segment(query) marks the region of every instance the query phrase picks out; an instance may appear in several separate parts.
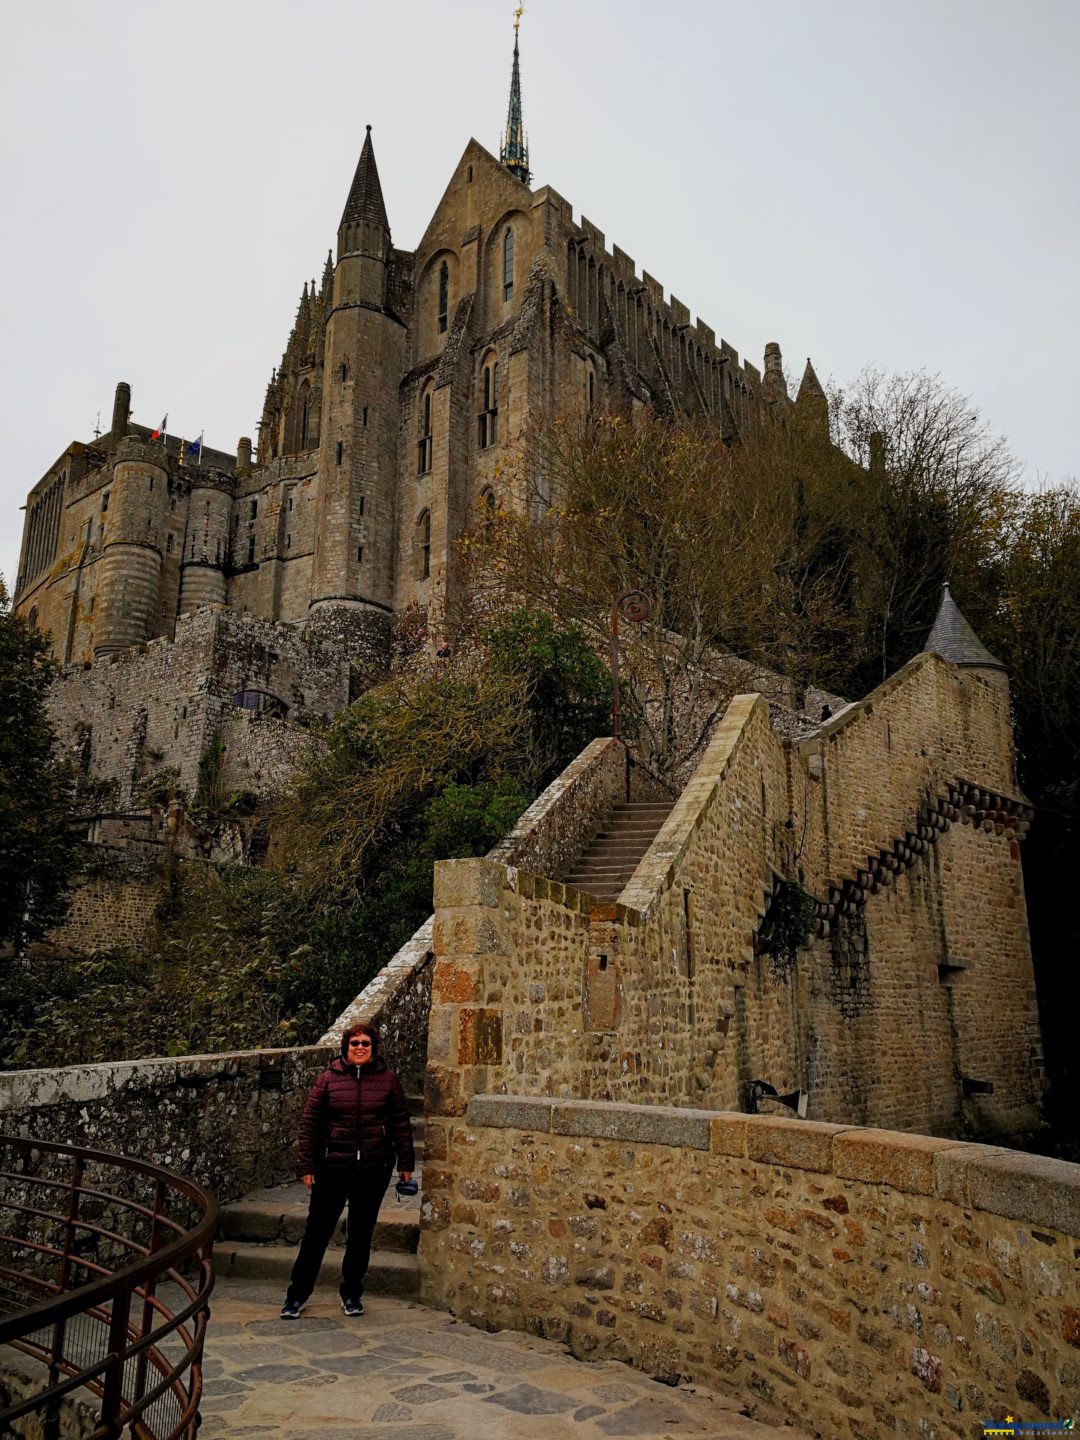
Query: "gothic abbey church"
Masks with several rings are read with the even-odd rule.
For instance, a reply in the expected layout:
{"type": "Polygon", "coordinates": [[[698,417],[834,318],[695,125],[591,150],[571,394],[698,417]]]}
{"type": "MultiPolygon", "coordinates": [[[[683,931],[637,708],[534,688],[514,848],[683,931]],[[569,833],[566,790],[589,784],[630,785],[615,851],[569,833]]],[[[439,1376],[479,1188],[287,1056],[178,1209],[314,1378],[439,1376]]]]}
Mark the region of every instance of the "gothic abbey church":
{"type": "Polygon", "coordinates": [[[809,363],[796,401],[788,398],[778,345],[766,347],[763,375],[644,271],[548,186],[531,190],[516,37],[508,122],[499,160],[471,139],[415,252],[394,248],[369,126],[321,284],[305,285],[292,334],[268,386],[256,444],[240,438],[235,456],[206,448],[193,458],[176,436],[158,437],[130,420],[130,386],[119,383],[109,433],[68,447],[29,494],[15,597],[17,609],[47,633],[66,673],[56,719],[79,727],[89,772],[115,780],[126,803],[149,752],[175,763],[186,783],[208,737],[229,705],[299,718],[334,713],[363,683],[364,660],[384,648],[391,616],[415,602],[436,622],[444,607],[454,538],[498,502],[500,460],[530,419],[594,407],[713,415],[732,440],[777,410],[827,432],[826,399],[809,363]]]}

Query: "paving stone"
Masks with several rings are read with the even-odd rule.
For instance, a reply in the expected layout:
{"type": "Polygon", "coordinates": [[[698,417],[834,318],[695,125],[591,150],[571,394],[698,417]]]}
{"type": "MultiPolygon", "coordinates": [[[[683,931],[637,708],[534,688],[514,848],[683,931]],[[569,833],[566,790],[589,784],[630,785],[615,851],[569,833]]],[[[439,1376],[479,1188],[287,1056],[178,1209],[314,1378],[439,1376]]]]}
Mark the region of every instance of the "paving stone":
{"type": "Polygon", "coordinates": [[[236,1378],[251,1384],[288,1384],[304,1378],[312,1373],[306,1366],[285,1364],[262,1364],[238,1373],[236,1378]]]}
{"type": "Polygon", "coordinates": [[[575,1411],[572,1418],[576,1422],[582,1422],[590,1419],[598,1415],[605,1413],[604,1407],[599,1405],[586,1405],[575,1411]]]}
{"type": "Polygon", "coordinates": [[[412,1404],[430,1404],[440,1400],[445,1400],[452,1397],[452,1393],[449,1389],[426,1382],[404,1387],[393,1392],[396,1399],[403,1403],[412,1404]]]}
{"type": "Polygon", "coordinates": [[[279,1316],[250,1321],[244,1328],[251,1334],[261,1334],[265,1333],[280,1334],[283,1326],[287,1326],[290,1334],[300,1334],[337,1329],[337,1322],[329,1317],[302,1314],[298,1319],[286,1321],[279,1316]]]}
{"type": "Polygon", "coordinates": [[[524,1415],[545,1415],[562,1414],[574,1408],[575,1402],[563,1394],[522,1383],[510,1390],[488,1396],[483,1403],[496,1405],[524,1415]]]}
{"type": "Polygon", "coordinates": [[[469,1381],[475,1381],[477,1378],[475,1374],[469,1371],[453,1371],[441,1374],[433,1374],[429,1377],[433,1383],[458,1384],[469,1381]]]}
{"type": "Polygon", "coordinates": [[[379,1405],[371,1417],[373,1421],[382,1422],[397,1422],[412,1419],[412,1412],[409,1406],[395,1401],[390,1401],[379,1405]]]}
{"type": "Polygon", "coordinates": [[[691,1418],[678,1402],[666,1404],[661,1400],[644,1398],[623,1409],[606,1415],[596,1421],[596,1429],[605,1436],[619,1437],[668,1435],[675,1427],[681,1427],[684,1434],[705,1433],[696,1421],[691,1418]]]}

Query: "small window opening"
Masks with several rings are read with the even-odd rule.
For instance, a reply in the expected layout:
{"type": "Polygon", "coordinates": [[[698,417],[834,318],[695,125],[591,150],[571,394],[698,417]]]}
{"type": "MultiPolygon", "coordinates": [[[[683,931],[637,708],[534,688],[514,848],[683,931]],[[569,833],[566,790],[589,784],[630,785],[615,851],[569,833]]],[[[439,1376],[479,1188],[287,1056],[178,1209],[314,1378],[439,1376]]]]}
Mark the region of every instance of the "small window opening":
{"type": "Polygon", "coordinates": [[[362,410],[362,426],[366,428],[368,424],[368,407],[364,406],[362,410]]]}
{"type": "Polygon", "coordinates": [[[258,508],[258,499],[252,499],[250,503],[250,518],[253,519],[257,518],[258,508]]]}
{"type": "Polygon", "coordinates": [[[174,544],[174,534],[168,533],[166,540],[166,551],[169,555],[172,553],[174,544]]]}
{"type": "Polygon", "coordinates": [[[362,493],[359,497],[359,515],[363,518],[365,510],[365,497],[362,493]]]}
{"type": "Polygon", "coordinates": [[[431,411],[431,395],[429,390],[423,397],[421,408],[421,435],[418,447],[418,474],[426,474],[431,470],[432,456],[431,411]]]}
{"type": "Polygon", "coordinates": [[[357,560],[358,564],[362,563],[363,557],[363,546],[358,546],[357,551],[357,560]]]}
{"type": "Polygon", "coordinates": [[[288,511],[292,513],[293,507],[293,497],[290,495],[288,499],[287,506],[288,511]]]}
{"type": "Polygon", "coordinates": [[[482,381],[482,409],[478,419],[478,443],[480,448],[486,448],[497,443],[498,397],[498,361],[494,361],[484,366],[482,381]]]}
{"type": "Polygon", "coordinates": [[[431,525],[430,512],[425,510],[421,515],[418,525],[418,570],[419,578],[426,579],[430,577],[431,525]]]}
{"type": "Polygon", "coordinates": [[[503,279],[504,301],[508,301],[512,296],[514,281],[514,234],[512,228],[508,227],[504,234],[503,249],[503,279]]]}
{"type": "Polygon", "coordinates": [[[249,538],[247,562],[249,564],[253,564],[255,560],[255,538],[253,536],[249,538]]]}
{"type": "Polygon", "coordinates": [[[348,377],[348,367],[347,362],[342,362],[340,369],[340,380],[344,383],[348,377]]]}
{"type": "Polygon", "coordinates": [[[440,267],[438,285],[438,327],[439,333],[443,333],[447,330],[448,318],[448,296],[449,274],[447,261],[443,261],[440,267]]]}
{"type": "Polygon", "coordinates": [[[102,514],[107,513],[109,506],[110,492],[106,491],[102,496],[101,509],[102,514]]]}
{"type": "Polygon", "coordinates": [[[339,467],[343,461],[343,457],[344,449],[343,442],[338,441],[336,445],[336,463],[339,467]]]}
{"type": "Polygon", "coordinates": [[[291,534],[287,534],[286,539],[286,549],[291,549],[291,534]]]}
{"type": "Polygon", "coordinates": [[[473,178],[473,166],[470,164],[467,168],[467,182],[472,184],[473,178]]]}

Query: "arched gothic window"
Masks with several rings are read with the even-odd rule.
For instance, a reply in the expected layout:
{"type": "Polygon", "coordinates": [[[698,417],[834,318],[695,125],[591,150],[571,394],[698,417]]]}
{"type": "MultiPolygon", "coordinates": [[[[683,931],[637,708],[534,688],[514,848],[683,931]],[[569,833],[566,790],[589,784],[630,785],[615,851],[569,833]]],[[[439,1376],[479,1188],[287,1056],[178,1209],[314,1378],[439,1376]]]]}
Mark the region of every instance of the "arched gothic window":
{"type": "Polygon", "coordinates": [[[448,316],[449,271],[447,263],[444,259],[439,269],[438,292],[438,330],[441,334],[447,330],[448,316]]]}
{"type": "Polygon", "coordinates": [[[514,233],[512,227],[507,227],[503,241],[503,277],[504,301],[508,301],[512,295],[514,283],[514,233]]]}
{"type": "Polygon", "coordinates": [[[492,488],[488,487],[482,491],[480,498],[481,522],[484,530],[490,530],[495,520],[497,507],[496,497],[492,488]]]}
{"type": "Polygon", "coordinates": [[[431,537],[431,516],[429,510],[424,510],[419,517],[417,528],[417,576],[421,579],[427,579],[430,575],[431,537]]]}
{"type": "Polygon", "coordinates": [[[421,401],[420,418],[420,436],[418,444],[418,473],[422,475],[430,472],[432,460],[431,399],[431,392],[430,387],[424,394],[421,401]]]}
{"type": "Polygon", "coordinates": [[[498,401],[499,367],[497,358],[490,354],[484,361],[482,373],[482,405],[478,420],[478,444],[481,449],[496,444],[498,436],[498,401]]]}
{"type": "Polygon", "coordinates": [[[36,630],[38,618],[38,610],[36,606],[31,608],[27,618],[28,627],[32,630],[36,630]]]}

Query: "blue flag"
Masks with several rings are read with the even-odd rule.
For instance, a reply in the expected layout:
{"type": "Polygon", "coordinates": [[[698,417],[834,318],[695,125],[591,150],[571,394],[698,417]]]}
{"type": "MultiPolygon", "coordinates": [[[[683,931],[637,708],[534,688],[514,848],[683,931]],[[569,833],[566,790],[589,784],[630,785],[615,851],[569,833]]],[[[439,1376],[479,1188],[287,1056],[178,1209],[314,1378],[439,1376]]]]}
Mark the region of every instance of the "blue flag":
{"type": "Polygon", "coordinates": [[[202,432],[197,440],[187,443],[186,448],[186,456],[195,460],[196,464],[201,463],[201,457],[203,446],[203,436],[204,432],[202,432]]]}

